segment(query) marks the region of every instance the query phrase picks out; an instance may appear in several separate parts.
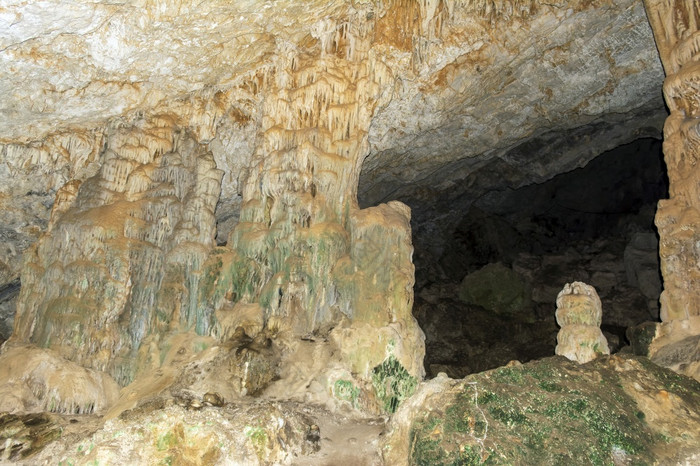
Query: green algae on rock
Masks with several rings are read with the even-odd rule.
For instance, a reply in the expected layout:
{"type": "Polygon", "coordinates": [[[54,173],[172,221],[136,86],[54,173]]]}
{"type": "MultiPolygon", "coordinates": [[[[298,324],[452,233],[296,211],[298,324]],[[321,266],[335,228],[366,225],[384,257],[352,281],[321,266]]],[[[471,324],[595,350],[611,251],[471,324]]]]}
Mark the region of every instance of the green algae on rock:
{"type": "Polygon", "coordinates": [[[560,357],[549,358],[518,366],[505,367],[474,375],[458,381],[441,376],[421,386],[414,397],[399,408],[384,446],[386,464],[444,465],[459,464],[654,464],[677,461],[700,452],[697,446],[700,439],[700,383],[656,366],[644,358],[611,356],[600,358],[588,364],[580,365],[560,357]]]}
{"type": "Polygon", "coordinates": [[[394,356],[390,356],[384,362],[373,369],[372,376],[372,382],[376,395],[379,400],[384,412],[389,413],[394,413],[400,404],[402,402],[413,394],[418,383],[418,379],[410,375],[406,370],[394,356]]]}

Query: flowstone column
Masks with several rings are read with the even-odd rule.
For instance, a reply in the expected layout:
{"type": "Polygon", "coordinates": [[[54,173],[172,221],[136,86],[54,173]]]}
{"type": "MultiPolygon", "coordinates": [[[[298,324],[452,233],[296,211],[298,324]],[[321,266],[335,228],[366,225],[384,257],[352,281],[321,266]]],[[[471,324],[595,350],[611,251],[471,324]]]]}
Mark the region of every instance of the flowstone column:
{"type": "Polygon", "coordinates": [[[48,230],[26,256],[12,343],[30,343],[54,350],[63,357],[86,367],[110,373],[122,386],[130,383],[144,359],[139,353],[148,339],[158,339],[167,333],[199,328],[200,333],[206,333],[206,320],[197,315],[198,270],[214,244],[215,224],[214,210],[219,196],[221,172],[216,169],[212,155],[185,132],[174,128],[168,118],[154,118],[152,122],[114,128],[108,136],[99,173],[81,184],[76,181],[68,183],[57,194],[48,230]]]}
{"type": "Polygon", "coordinates": [[[664,126],[664,143],[663,148],[669,181],[670,198],[659,202],[656,219],[660,240],[659,248],[664,287],[661,297],[661,325],[651,352],[654,359],[661,364],[678,370],[683,366],[686,373],[700,378],[700,361],[679,360],[675,355],[686,354],[697,354],[697,336],[700,332],[700,172],[698,165],[700,154],[700,6],[696,0],[645,0],[647,14],[653,29],[659,53],[667,75],[663,88],[665,99],[671,113],[664,126]],[[690,352],[683,350],[679,346],[689,346],[690,352]]]}
{"type": "Polygon", "coordinates": [[[660,236],[660,250],[664,287],[661,299],[661,317],[664,322],[700,315],[700,173],[697,165],[700,158],[700,29],[700,5],[694,0],[646,0],[647,13],[653,28],[658,48],[667,76],[664,85],[664,95],[671,113],[664,127],[664,154],[668,172],[670,199],[660,201],[656,221],[660,236]]]}
{"type": "Polygon", "coordinates": [[[319,41],[320,54],[305,55],[290,51],[293,58],[282,62],[267,79],[262,121],[255,157],[246,175],[240,221],[231,234],[227,248],[218,248],[209,260],[201,301],[216,318],[217,335],[222,339],[244,331],[249,339],[265,333],[289,356],[299,341],[331,341],[336,360],[328,362],[347,378],[326,381],[332,386],[348,388],[339,397],[356,403],[361,391],[377,398],[369,403],[382,405],[390,412],[423,375],[424,338],[412,315],[414,268],[411,260],[410,209],[398,201],[360,210],[356,194],[362,161],[368,152],[367,136],[371,119],[393,82],[390,71],[368,51],[372,33],[366,21],[336,23],[321,20],[313,34],[319,41]],[[386,382],[390,393],[370,387],[386,382]]]}

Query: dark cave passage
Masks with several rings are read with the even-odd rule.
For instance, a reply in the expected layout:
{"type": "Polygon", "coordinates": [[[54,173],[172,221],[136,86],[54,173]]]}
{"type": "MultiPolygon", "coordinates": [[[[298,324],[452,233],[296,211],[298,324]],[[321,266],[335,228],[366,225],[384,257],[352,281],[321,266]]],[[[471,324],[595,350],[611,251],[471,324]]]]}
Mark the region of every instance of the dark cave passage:
{"type": "Polygon", "coordinates": [[[655,139],[639,139],[598,156],[584,167],[558,175],[541,184],[533,184],[517,189],[494,189],[473,200],[455,204],[450,213],[450,228],[438,227],[433,223],[446,220],[416,217],[413,223],[416,273],[414,314],[426,335],[426,373],[431,377],[442,371],[454,378],[504,365],[512,360],[525,361],[553,355],[558,331],[555,319],[556,297],[566,283],[581,281],[595,287],[601,299],[603,310],[603,330],[613,353],[625,346],[625,330],[646,321],[658,321],[658,302],[661,286],[658,256],[658,242],[654,221],[657,201],[669,194],[660,141],[655,139]]]}

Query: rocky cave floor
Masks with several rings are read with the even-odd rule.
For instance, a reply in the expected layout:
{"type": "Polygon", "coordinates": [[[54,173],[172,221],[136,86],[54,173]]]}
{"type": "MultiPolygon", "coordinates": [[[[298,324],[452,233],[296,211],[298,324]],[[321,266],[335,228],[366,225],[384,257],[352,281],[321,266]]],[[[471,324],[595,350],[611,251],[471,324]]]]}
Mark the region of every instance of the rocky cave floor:
{"type": "Polygon", "coordinates": [[[657,366],[645,358],[622,353],[581,365],[558,356],[477,373],[457,381],[441,375],[419,385],[415,394],[403,403],[392,417],[367,417],[352,409],[350,401],[343,409],[332,411],[318,404],[270,399],[264,396],[233,402],[206,397],[196,400],[179,398],[166,391],[108,420],[95,415],[3,414],[0,418],[0,457],[4,464],[291,464],[303,465],[458,464],[696,464],[700,457],[700,383],[657,366]]]}

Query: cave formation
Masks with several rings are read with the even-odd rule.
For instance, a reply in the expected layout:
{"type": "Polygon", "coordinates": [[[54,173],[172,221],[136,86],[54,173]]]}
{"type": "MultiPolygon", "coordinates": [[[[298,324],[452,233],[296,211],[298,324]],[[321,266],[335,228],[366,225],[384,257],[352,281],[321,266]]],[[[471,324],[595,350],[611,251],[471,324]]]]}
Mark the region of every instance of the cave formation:
{"type": "Polygon", "coordinates": [[[512,0],[276,1],[204,2],[145,0],[120,3],[53,1],[42,3],[16,1],[0,11],[1,103],[0,136],[0,239],[0,404],[4,460],[151,463],[327,464],[329,456],[342,464],[438,464],[518,461],[519,454],[541,462],[597,462],[691,461],[698,458],[698,419],[700,354],[699,186],[696,165],[699,141],[700,11],[695,2],[679,0],[545,2],[512,0]],[[588,364],[553,356],[565,308],[607,341],[588,364]],[[555,443],[580,433],[579,443],[555,443]]]}
{"type": "Polygon", "coordinates": [[[627,343],[626,329],[659,318],[658,302],[661,289],[657,237],[654,221],[657,201],[669,195],[659,139],[640,139],[602,154],[584,166],[545,181],[513,189],[498,186],[476,198],[458,199],[451,203],[441,225],[416,217],[413,224],[416,271],[416,302],[413,312],[426,335],[426,369],[432,377],[442,370],[455,377],[500,366],[512,360],[526,361],[553,354],[558,329],[552,310],[558,293],[564,284],[579,281],[593,284],[600,295],[604,311],[603,327],[614,351],[627,343]],[[523,289],[524,293],[502,293],[502,288],[523,289]],[[447,219],[447,212],[455,217],[447,219]]]}

